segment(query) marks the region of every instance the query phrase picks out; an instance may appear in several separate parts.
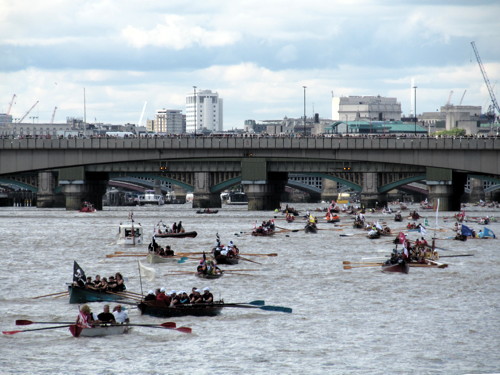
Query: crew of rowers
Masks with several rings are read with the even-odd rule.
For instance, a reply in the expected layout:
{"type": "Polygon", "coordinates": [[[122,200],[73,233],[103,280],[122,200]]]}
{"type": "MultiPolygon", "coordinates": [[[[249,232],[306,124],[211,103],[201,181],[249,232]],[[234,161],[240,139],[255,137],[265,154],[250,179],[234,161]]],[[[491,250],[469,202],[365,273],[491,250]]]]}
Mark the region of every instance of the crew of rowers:
{"type": "Polygon", "coordinates": [[[232,258],[237,257],[239,254],[239,250],[237,246],[235,245],[233,241],[230,241],[228,245],[221,245],[220,239],[218,238],[217,237],[216,246],[212,249],[212,253],[214,257],[216,257],[220,255],[226,256],[232,258]]]}
{"type": "Polygon", "coordinates": [[[155,238],[153,235],[152,241],[148,246],[148,251],[152,253],[154,253],[161,256],[171,256],[175,255],[174,251],[173,251],[169,245],[168,245],[164,248],[158,244],[155,240],[155,238]]]}
{"type": "Polygon", "coordinates": [[[129,319],[127,311],[123,309],[121,305],[115,306],[112,313],[110,311],[110,306],[106,304],[103,308],[103,312],[96,314],[92,312],[89,306],[86,304],[80,307],[79,315],[78,315],[76,320],[76,324],[82,327],[90,328],[96,325],[105,324],[116,324],[129,323],[129,319]]]}
{"type": "Polygon", "coordinates": [[[171,233],[184,233],[185,231],[182,225],[182,221],[179,221],[179,223],[175,222],[174,223],[171,228],[166,225],[161,221],[157,224],[156,231],[158,234],[171,233]]]}
{"type": "Polygon", "coordinates": [[[118,271],[114,276],[109,276],[109,278],[103,277],[101,278],[99,274],[95,276],[94,281],[89,275],[83,284],[82,281],[75,282],[74,285],[98,291],[115,292],[121,292],[126,290],[123,277],[118,271]]]}
{"type": "MultiPolygon", "coordinates": [[[[439,259],[439,255],[437,251],[433,250],[423,236],[419,239],[417,238],[413,244],[406,238],[403,239],[403,252],[398,252],[396,248],[391,256],[401,256],[403,260],[413,263],[426,263],[426,260],[433,260],[435,261],[439,259]]],[[[395,244],[401,244],[401,235],[398,235],[394,241],[395,244]]]]}
{"type": "Polygon", "coordinates": [[[275,229],[274,219],[272,220],[265,221],[265,219],[260,226],[254,229],[254,232],[257,233],[264,233],[273,232],[275,229]]]}
{"type": "Polygon", "coordinates": [[[145,295],[144,301],[163,301],[167,306],[174,307],[177,305],[192,304],[202,304],[213,303],[214,299],[209,287],[206,287],[201,290],[195,287],[193,287],[190,294],[185,291],[178,291],[172,290],[166,293],[166,289],[163,287],[155,290],[157,291],[150,290],[146,296],[145,295]]]}

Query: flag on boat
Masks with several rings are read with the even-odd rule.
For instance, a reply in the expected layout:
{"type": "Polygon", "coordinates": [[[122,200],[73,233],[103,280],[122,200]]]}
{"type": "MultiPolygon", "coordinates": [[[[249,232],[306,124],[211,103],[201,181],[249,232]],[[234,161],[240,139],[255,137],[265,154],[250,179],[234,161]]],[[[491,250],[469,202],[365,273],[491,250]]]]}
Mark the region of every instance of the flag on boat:
{"type": "Polygon", "coordinates": [[[461,229],[461,234],[465,236],[473,236],[473,234],[472,230],[468,227],[466,225],[462,224],[461,229]]]}
{"type": "Polygon", "coordinates": [[[84,286],[86,281],[86,277],[85,273],[81,267],[80,267],[76,261],[74,261],[73,281],[74,282],[81,286],[84,286]]]}
{"type": "Polygon", "coordinates": [[[419,226],[419,232],[423,235],[421,236],[425,236],[427,232],[425,226],[424,227],[421,223],[419,226]]]}
{"type": "Polygon", "coordinates": [[[375,227],[380,230],[384,230],[383,229],[379,222],[378,221],[375,223],[375,227]]]}
{"type": "Polygon", "coordinates": [[[493,231],[486,227],[485,227],[483,231],[478,234],[479,238],[496,238],[496,236],[493,231]]]}
{"type": "Polygon", "coordinates": [[[145,277],[149,282],[154,281],[155,277],[155,271],[154,269],[143,265],[141,261],[139,261],[139,267],[141,275],[145,277]]]}

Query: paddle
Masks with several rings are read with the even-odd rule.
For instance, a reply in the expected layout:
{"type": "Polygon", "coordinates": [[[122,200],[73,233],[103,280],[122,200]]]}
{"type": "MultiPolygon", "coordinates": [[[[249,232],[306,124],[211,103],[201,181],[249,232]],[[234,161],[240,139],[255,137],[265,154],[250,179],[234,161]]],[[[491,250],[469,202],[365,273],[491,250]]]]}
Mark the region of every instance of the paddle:
{"type": "Polygon", "coordinates": [[[269,311],[275,311],[287,313],[292,313],[292,308],[279,306],[274,306],[268,305],[258,306],[243,304],[223,304],[224,307],[248,308],[255,308],[264,310],[269,311]]]}
{"type": "Polygon", "coordinates": [[[382,265],[382,263],[378,262],[357,262],[343,261],[343,264],[369,264],[378,265],[382,265]]]}
{"type": "Polygon", "coordinates": [[[148,255],[149,254],[107,254],[106,256],[107,258],[122,257],[144,257],[148,255]]]}
{"type": "Polygon", "coordinates": [[[474,254],[457,254],[455,255],[439,255],[439,258],[448,257],[459,257],[474,256],[474,254]]]}
{"type": "Polygon", "coordinates": [[[165,322],[167,323],[157,324],[127,324],[130,326],[135,326],[153,328],[163,328],[175,330],[185,333],[192,333],[192,329],[189,327],[182,327],[176,328],[176,323],[172,322],[165,322]]]}
{"type": "Polygon", "coordinates": [[[49,327],[40,328],[23,330],[6,331],[2,331],[3,334],[9,335],[13,335],[18,333],[25,332],[37,331],[53,329],[66,328],[71,326],[72,324],[70,325],[65,325],[49,327]]]}
{"type": "Polygon", "coordinates": [[[276,253],[262,254],[250,253],[246,253],[243,255],[248,256],[258,256],[265,257],[263,256],[274,257],[279,255],[276,253]]]}
{"type": "Polygon", "coordinates": [[[17,325],[23,325],[40,324],[74,324],[74,322],[36,322],[29,320],[16,320],[15,323],[17,325]]]}
{"type": "Polygon", "coordinates": [[[68,291],[65,291],[61,292],[49,294],[33,297],[32,298],[32,299],[36,299],[44,297],[54,296],[64,294],[69,293],[68,291]]]}
{"type": "Polygon", "coordinates": [[[381,264],[376,265],[376,264],[372,265],[360,265],[354,266],[344,265],[343,268],[347,270],[355,268],[368,267],[379,267],[381,264]]]}
{"type": "Polygon", "coordinates": [[[263,264],[243,257],[241,257],[243,256],[239,256],[239,259],[254,263],[261,265],[263,264]]]}

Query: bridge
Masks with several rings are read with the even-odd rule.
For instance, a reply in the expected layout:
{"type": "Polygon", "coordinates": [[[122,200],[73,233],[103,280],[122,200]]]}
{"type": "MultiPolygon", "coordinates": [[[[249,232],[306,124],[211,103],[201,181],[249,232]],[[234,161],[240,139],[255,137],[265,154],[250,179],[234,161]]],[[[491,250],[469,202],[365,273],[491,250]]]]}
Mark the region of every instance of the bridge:
{"type": "Polygon", "coordinates": [[[115,138],[29,139],[0,139],[0,178],[26,172],[39,172],[39,197],[49,199],[56,186],[60,186],[66,197],[66,207],[73,209],[85,197],[96,196],[102,193],[110,176],[135,173],[166,179],[184,188],[194,190],[194,207],[217,207],[220,203],[217,192],[235,184],[242,184],[249,199],[249,209],[267,210],[277,207],[289,173],[311,173],[333,183],[328,187],[334,191],[336,182],[351,186],[361,193],[362,201],[367,207],[384,202],[386,192],[409,182],[426,180],[431,201],[440,199],[441,209],[455,209],[459,194],[467,176],[500,181],[500,138],[447,138],[345,137],[341,138],[313,137],[293,138],[271,137],[165,137],[119,139],[115,138]]]}

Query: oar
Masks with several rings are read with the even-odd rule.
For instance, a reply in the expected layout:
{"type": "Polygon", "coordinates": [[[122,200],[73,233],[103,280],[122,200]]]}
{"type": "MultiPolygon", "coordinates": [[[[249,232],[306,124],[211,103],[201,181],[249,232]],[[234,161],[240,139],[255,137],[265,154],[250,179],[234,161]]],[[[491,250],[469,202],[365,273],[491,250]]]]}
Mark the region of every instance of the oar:
{"type": "Polygon", "coordinates": [[[279,306],[273,306],[269,305],[257,306],[241,304],[223,304],[224,307],[248,308],[255,308],[264,310],[269,311],[275,311],[287,313],[292,313],[292,308],[279,306]]]}
{"type": "Polygon", "coordinates": [[[354,266],[344,265],[343,268],[347,270],[349,269],[365,267],[378,267],[381,265],[360,265],[354,266]]]}
{"type": "Polygon", "coordinates": [[[126,298],[133,300],[139,301],[143,299],[142,298],[138,296],[124,294],[117,292],[106,291],[108,292],[105,292],[114,295],[115,295],[126,298]]]}
{"type": "Polygon", "coordinates": [[[37,331],[53,329],[66,328],[71,326],[72,324],[68,325],[64,325],[49,327],[39,328],[23,330],[6,331],[2,331],[3,334],[9,335],[13,335],[18,333],[25,332],[37,331]]]}
{"type": "Polygon", "coordinates": [[[189,327],[180,327],[176,328],[176,323],[172,322],[165,322],[167,323],[157,324],[126,324],[129,326],[135,326],[153,328],[163,328],[175,330],[185,333],[192,333],[192,329],[189,327]]]}
{"type": "Polygon", "coordinates": [[[271,257],[275,257],[279,255],[276,253],[262,254],[250,253],[246,253],[243,255],[248,256],[259,256],[264,257],[266,256],[271,257]]]}
{"type": "Polygon", "coordinates": [[[17,325],[23,325],[40,324],[74,324],[74,322],[37,322],[29,320],[16,320],[15,323],[17,325]]]}
{"type": "Polygon", "coordinates": [[[369,264],[378,265],[382,265],[382,263],[378,262],[355,262],[347,261],[343,261],[343,264],[369,264]]]}
{"type": "Polygon", "coordinates": [[[228,305],[248,305],[261,306],[265,305],[265,301],[263,300],[256,300],[249,302],[235,303],[231,303],[228,305]]]}
{"type": "Polygon", "coordinates": [[[54,296],[62,294],[68,293],[68,291],[65,291],[61,292],[49,294],[33,297],[32,298],[32,299],[36,299],[44,297],[54,296]]]}
{"type": "Polygon", "coordinates": [[[474,256],[474,254],[457,254],[455,255],[439,255],[439,258],[448,257],[459,257],[474,256]]]}
{"type": "Polygon", "coordinates": [[[107,258],[122,257],[144,257],[148,255],[149,254],[107,254],[106,256],[107,258]]]}
{"type": "Polygon", "coordinates": [[[258,269],[227,269],[223,271],[226,272],[235,272],[244,271],[242,272],[249,271],[261,271],[258,269]]]}
{"type": "MultiPolygon", "coordinates": [[[[298,232],[299,231],[303,229],[290,229],[277,226],[275,227],[283,230],[282,231],[298,232]]],[[[276,231],[275,233],[277,233],[276,231]]]]}
{"type": "Polygon", "coordinates": [[[250,259],[239,256],[239,259],[254,263],[261,265],[263,264],[252,260],[250,260],[250,259]]]}

